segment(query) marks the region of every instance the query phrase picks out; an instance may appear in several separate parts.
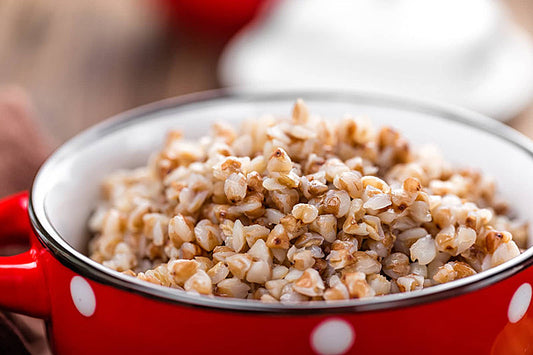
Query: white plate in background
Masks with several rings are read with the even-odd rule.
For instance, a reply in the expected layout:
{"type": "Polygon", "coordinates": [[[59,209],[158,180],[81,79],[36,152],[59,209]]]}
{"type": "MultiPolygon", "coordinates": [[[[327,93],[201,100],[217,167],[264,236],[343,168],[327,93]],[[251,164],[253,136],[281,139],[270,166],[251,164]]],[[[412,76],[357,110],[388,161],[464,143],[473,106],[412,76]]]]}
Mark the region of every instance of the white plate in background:
{"type": "Polygon", "coordinates": [[[369,90],[395,93],[441,101],[469,108],[500,120],[512,118],[527,106],[533,97],[533,44],[527,34],[512,23],[508,14],[498,2],[489,0],[449,1],[400,0],[392,1],[358,0],[333,2],[325,0],[283,0],[234,38],[225,49],[219,65],[219,75],[223,85],[283,89],[324,89],[369,90]]]}

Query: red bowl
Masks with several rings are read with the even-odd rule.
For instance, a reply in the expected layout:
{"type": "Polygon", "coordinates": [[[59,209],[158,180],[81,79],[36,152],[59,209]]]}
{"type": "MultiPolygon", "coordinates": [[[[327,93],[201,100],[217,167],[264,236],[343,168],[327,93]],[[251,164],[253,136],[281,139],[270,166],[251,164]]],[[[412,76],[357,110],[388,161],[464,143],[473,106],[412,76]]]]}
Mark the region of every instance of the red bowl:
{"type": "Polygon", "coordinates": [[[157,2],[160,6],[164,16],[169,20],[172,25],[184,31],[207,35],[214,38],[219,38],[227,39],[255,18],[259,11],[269,1],[263,0],[246,0],[232,1],[210,0],[197,0],[193,1],[181,0],[158,0],[157,2]]]}
{"type": "Polygon", "coordinates": [[[87,241],[86,220],[97,199],[100,179],[112,170],[143,165],[149,153],[156,149],[165,131],[171,127],[181,127],[189,137],[204,134],[209,122],[220,119],[235,121],[262,113],[288,113],[295,97],[304,97],[312,111],[334,117],[347,112],[367,114],[377,123],[391,123],[416,144],[432,142],[442,147],[446,158],[454,162],[477,166],[498,179],[502,192],[521,217],[531,220],[533,191],[525,182],[533,180],[533,143],[510,128],[472,112],[396,97],[365,93],[238,93],[212,92],[168,100],[128,112],[85,131],[58,149],[41,168],[35,179],[29,199],[25,192],[0,201],[0,238],[2,242],[30,240],[31,248],[18,256],[0,257],[0,304],[3,308],[45,319],[51,346],[55,352],[80,354],[181,352],[186,353],[216,352],[221,353],[375,353],[494,354],[531,353],[533,349],[533,314],[530,306],[533,276],[531,248],[511,261],[468,278],[410,293],[388,295],[370,299],[300,304],[269,304],[253,301],[197,296],[140,281],[107,268],[83,255],[87,241]]]}

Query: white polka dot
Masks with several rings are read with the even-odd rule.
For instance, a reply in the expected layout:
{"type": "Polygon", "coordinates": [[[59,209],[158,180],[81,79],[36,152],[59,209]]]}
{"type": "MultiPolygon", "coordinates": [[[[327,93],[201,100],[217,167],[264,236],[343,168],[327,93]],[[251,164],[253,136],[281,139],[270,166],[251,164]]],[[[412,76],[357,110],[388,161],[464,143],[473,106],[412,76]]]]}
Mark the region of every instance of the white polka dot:
{"type": "Polygon", "coordinates": [[[532,286],[528,283],[524,283],[516,290],[513,296],[509,305],[508,312],[508,318],[511,323],[515,323],[519,321],[525,314],[529,308],[532,296],[532,286]]]}
{"type": "Polygon", "coordinates": [[[326,355],[342,354],[348,351],[354,343],[355,337],[355,333],[351,325],[347,322],[341,319],[329,319],[318,325],[313,331],[311,335],[311,345],[315,352],[326,355]]]}
{"type": "Polygon", "coordinates": [[[96,306],[96,302],[95,295],[90,285],[84,278],[79,276],[72,277],[70,284],[70,290],[73,302],[78,311],[84,316],[89,317],[93,315],[95,311],[96,306]]]}

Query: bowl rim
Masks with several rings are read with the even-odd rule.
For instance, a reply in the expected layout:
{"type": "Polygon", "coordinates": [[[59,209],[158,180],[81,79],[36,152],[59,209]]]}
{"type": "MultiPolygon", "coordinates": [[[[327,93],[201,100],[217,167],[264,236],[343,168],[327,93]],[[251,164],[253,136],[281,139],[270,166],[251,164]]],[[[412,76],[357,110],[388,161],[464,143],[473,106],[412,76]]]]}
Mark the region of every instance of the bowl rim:
{"type": "Polygon", "coordinates": [[[431,114],[442,119],[450,120],[488,133],[524,151],[533,159],[533,142],[517,131],[497,121],[478,113],[454,106],[402,96],[369,91],[334,91],[294,90],[266,91],[254,89],[226,88],[195,93],[162,100],[121,113],[83,131],[67,141],[51,154],[39,170],[34,179],[29,198],[28,211],[31,223],[41,244],[49,250],[60,263],[79,274],[97,282],[157,300],[185,306],[236,312],[291,314],[308,314],[362,312],[394,309],[437,301],[475,291],[507,278],[533,265],[533,246],[520,255],[505,263],[469,277],[443,284],[437,285],[414,292],[393,294],[365,299],[355,299],[331,302],[323,301],[285,304],[226,298],[211,296],[200,296],[139,280],[106,267],[71,247],[60,235],[47,218],[43,201],[36,201],[36,194],[43,171],[51,168],[64,157],[74,153],[80,148],[106,135],[142,120],[149,115],[172,109],[174,114],[203,105],[234,100],[248,103],[277,100],[293,100],[299,96],[311,100],[367,103],[414,112],[431,114]]]}

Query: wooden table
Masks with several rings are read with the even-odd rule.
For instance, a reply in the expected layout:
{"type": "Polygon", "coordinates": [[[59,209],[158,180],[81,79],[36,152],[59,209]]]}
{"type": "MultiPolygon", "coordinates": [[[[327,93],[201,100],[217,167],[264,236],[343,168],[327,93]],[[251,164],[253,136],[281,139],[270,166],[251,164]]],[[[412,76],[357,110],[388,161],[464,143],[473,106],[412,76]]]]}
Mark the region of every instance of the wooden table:
{"type": "MultiPolygon", "coordinates": [[[[18,86],[26,90],[34,102],[40,127],[52,140],[53,144],[57,145],[90,125],[124,110],[157,100],[191,92],[219,87],[216,76],[216,63],[223,46],[221,41],[212,41],[168,31],[152,2],[148,0],[46,0],[1,0],[0,5],[0,85],[18,86]]],[[[533,1],[519,0],[505,0],[516,20],[533,35],[533,1]]],[[[533,101],[530,107],[508,123],[533,138],[533,101]]],[[[43,333],[42,321],[27,322],[37,332],[43,333]]],[[[35,345],[39,353],[46,353],[40,342],[35,345]]]]}

